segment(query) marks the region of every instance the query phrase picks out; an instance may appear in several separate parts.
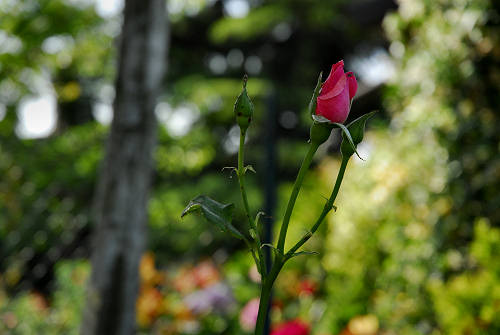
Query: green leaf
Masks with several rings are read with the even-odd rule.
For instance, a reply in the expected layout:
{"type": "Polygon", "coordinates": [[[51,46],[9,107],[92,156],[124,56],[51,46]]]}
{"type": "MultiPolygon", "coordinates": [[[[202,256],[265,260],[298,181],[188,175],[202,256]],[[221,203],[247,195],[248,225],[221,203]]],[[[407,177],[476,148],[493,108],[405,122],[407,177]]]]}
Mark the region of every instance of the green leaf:
{"type": "Polygon", "coordinates": [[[215,224],[223,231],[227,232],[240,239],[246,239],[231,223],[234,209],[234,204],[223,204],[216,201],[205,195],[200,195],[193,199],[189,203],[182,213],[181,218],[188,214],[195,212],[200,212],[208,222],[215,224]]]}
{"type": "Polygon", "coordinates": [[[256,171],[253,167],[252,165],[248,165],[246,166],[245,166],[244,170],[245,174],[247,171],[252,171],[250,172],[256,173],[256,171]]]}
{"type": "Polygon", "coordinates": [[[310,251],[299,251],[301,252],[297,252],[289,256],[289,258],[291,258],[304,255],[319,255],[319,253],[318,252],[310,251]]]}

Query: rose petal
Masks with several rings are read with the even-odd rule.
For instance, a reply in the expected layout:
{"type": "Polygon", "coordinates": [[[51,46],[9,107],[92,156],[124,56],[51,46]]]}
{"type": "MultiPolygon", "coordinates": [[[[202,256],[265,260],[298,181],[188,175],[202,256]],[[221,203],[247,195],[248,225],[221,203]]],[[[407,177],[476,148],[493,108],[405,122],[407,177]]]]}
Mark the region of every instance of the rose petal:
{"type": "Polygon", "coordinates": [[[331,71],[328,77],[324,83],[322,87],[322,92],[321,94],[329,92],[335,85],[344,73],[344,69],[343,68],[344,64],[343,59],[332,66],[331,71]]]}
{"type": "Polygon", "coordinates": [[[347,84],[347,79],[345,74],[343,75],[341,75],[341,76],[335,85],[328,91],[322,91],[322,95],[321,93],[318,98],[323,99],[330,99],[340,94],[345,88],[347,84]]]}
{"type": "Polygon", "coordinates": [[[344,84],[344,88],[341,93],[329,99],[324,99],[318,97],[317,102],[316,114],[323,116],[332,122],[343,123],[347,118],[349,113],[350,107],[349,88],[344,84]]]}
{"type": "Polygon", "coordinates": [[[353,72],[349,72],[347,73],[346,74],[347,78],[349,87],[349,95],[350,99],[353,99],[357,91],[358,86],[357,81],[353,72]]]}

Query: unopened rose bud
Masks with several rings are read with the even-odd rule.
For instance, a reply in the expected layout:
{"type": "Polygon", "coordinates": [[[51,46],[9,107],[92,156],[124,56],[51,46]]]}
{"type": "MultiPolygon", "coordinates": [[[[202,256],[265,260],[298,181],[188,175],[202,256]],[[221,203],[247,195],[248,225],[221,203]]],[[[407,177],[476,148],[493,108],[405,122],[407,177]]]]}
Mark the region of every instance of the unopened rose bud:
{"type": "Polygon", "coordinates": [[[246,84],[248,78],[246,74],[243,79],[243,89],[236,101],[234,107],[234,113],[238,124],[242,132],[246,131],[252,121],[254,108],[252,103],[249,97],[246,88],[246,84]]]}
{"type": "Polygon", "coordinates": [[[315,114],[323,117],[327,119],[331,122],[342,123],[347,119],[350,109],[351,103],[357,91],[357,80],[352,72],[345,73],[343,68],[344,64],[342,60],[333,65],[330,73],[327,79],[323,84],[319,95],[317,99],[315,114]]]}

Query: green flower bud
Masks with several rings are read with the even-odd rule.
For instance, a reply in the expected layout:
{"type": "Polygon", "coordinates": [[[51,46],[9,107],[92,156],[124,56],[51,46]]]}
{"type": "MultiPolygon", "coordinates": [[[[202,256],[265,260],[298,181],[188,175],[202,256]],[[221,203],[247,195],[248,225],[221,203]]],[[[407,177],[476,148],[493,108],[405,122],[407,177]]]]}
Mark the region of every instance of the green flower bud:
{"type": "Polygon", "coordinates": [[[246,74],[243,79],[243,89],[236,101],[234,107],[234,113],[238,124],[242,132],[246,131],[252,121],[254,108],[252,103],[248,95],[246,88],[248,78],[246,74]]]}

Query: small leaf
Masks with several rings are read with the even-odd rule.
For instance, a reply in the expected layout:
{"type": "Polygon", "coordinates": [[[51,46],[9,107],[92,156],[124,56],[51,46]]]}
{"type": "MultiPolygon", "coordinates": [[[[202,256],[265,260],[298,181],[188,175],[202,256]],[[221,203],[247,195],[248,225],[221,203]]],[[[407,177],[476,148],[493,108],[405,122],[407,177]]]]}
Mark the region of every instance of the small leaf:
{"type": "Polygon", "coordinates": [[[283,253],[282,255],[281,251],[271,244],[267,243],[263,243],[265,244],[262,244],[260,248],[262,249],[262,248],[266,246],[267,247],[271,248],[276,255],[279,256],[283,256],[283,253]]]}
{"type": "Polygon", "coordinates": [[[297,252],[289,256],[289,258],[291,258],[304,255],[319,255],[319,253],[318,252],[310,251],[299,251],[301,252],[297,252]]]}
{"type": "Polygon", "coordinates": [[[257,229],[258,232],[262,234],[262,226],[263,225],[259,224],[261,216],[265,215],[265,213],[261,211],[259,212],[258,212],[255,218],[255,225],[257,229]]]}
{"type": "Polygon", "coordinates": [[[232,177],[231,173],[234,172],[235,172],[237,175],[238,171],[236,167],[223,167],[222,170],[223,173],[226,170],[230,170],[230,178],[232,177]]]}
{"type": "Polygon", "coordinates": [[[215,224],[223,231],[227,232],[240,239],[246,239],[231,223],[234,209],[234,204],[223,204],[216,201],[205,195],[200,195],[190,201],[190,202],[181,214],[181,218],[188,214],[199,211],[205,218],[208,222],[215,224]]]}
{"type": "Polygon", "coordinates": [[[246,165],[244,169],[245,173],[248,171],[250,171],[254,173],[256,173],[256,172],[252,165],[246,165]]]}
{"type": "Polygon", "coordinates": [[[262,211],[259,211],[256,216],[255,220],[255,224],[258,225],[258,223],[260,220],[261,216],[265,215],[266,214],[262,211]]]}

